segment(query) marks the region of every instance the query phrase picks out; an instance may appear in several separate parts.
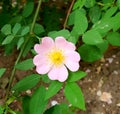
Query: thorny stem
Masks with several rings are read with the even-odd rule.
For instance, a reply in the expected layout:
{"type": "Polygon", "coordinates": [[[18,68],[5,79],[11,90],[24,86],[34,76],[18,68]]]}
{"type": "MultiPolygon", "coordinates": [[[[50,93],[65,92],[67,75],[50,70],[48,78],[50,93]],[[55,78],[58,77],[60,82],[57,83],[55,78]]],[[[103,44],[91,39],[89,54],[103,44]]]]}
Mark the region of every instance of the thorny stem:
{"type": "MultiPolygon", "coordinates": [[[[11,89],[12,84],[16,70],[15,66],[17,65],[23,53],[28,42],[31,37],[29,35],[24,43],[22,48],[18,56],[16,61],[15,62],[13,69],[11,73],[10,79],[8,85],[7,91],[6,92],[6,96],[5,100],[7,100],[9,96],[9,92],[11,89]]],[[[34,28],[35,24],[39,11],[42,1],[43,0],[39,0],[38,5],[36,10],[35,15],[33,19],[33,20],[30,31],[30,35],[34,34],[33,33],[34,28]]]]}
{"type": "Polygon", "coordinates": [[[68,10],[67,15],[63,26],[64,30],[66,27],[66,23],[67,25],[68,18],[72,9],[73,5],[75,1],[76,0],[72,0],[71,4],[68,10]]]}

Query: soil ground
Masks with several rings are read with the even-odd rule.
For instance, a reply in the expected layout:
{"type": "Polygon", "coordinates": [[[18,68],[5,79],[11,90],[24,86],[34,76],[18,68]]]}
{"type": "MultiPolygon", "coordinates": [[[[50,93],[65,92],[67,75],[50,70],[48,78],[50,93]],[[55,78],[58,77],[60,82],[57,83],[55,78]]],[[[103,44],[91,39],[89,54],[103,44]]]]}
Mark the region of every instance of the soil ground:
{"type": "MultiPolygon", "coordinates": [[[[82,61],[80,62],[82,70],[87,72],[87,76],[83,79],[79,81],[78,82],[78,83],[82,90],[85,98],[86,106],[86,111],[79,111],[81,110],[76,111],[76,114],[120,114],[120,48],[116,48],[114,49],[110,49],[101,60],[97,61],[93,63],[87,63],[82,61]]],[[[3,51],[4,50],[0,49],[0,68],[6,68],[7,70],[4,75],[0,80],[0,104],[2,104],[4,103],[5,93],[10,75],[12,67],[13,66],[15,61],[18,54],[18,52],[16,51],[12,54],[8,56],[5,56],[3,51]]],[[[30,70],[32,71],[22,72],[24,71],[17,71],[15,77],[14,84],[17,80],[18,81],[27,75],[34,71],[30,70]]],[[[58,94],[51,99],[51,101],[54,100],[58,102],[59,103],[66,101],[66,100],[63,94],[63,93],[62,89],[58,94]]],[[[17,107],[16,108],[21,109],[19,102],[17,107]]],[[[15,109],[14,105],[14,103],[13,106],[15,109]]]]}

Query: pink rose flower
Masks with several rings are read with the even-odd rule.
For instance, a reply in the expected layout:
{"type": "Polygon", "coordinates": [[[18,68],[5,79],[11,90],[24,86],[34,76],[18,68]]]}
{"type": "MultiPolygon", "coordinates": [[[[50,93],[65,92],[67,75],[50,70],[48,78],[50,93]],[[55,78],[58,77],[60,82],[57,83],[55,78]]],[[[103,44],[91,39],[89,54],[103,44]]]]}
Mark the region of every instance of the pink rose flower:
{"type": "Polygon", "coordinates": [[[43,37],[45,38],[42,38],[41,44],[36,44],[34,47],[34,48],[37,53],[37,55],[33,58],[33,62],[36,66],[36,71],[40,74],[44,74],[48,73],[48,77],[52,80],[57,80],[61,82],[64,82],[68,77],[68,72],[67,68],[71,71],[77,71],[79,68],[80,55],[75,51],[76,48],[74,44],[70,42],[66,41],[67,40],[63,37],[56,37],[55,42],[52,38],[48,37],[43,37]]]}

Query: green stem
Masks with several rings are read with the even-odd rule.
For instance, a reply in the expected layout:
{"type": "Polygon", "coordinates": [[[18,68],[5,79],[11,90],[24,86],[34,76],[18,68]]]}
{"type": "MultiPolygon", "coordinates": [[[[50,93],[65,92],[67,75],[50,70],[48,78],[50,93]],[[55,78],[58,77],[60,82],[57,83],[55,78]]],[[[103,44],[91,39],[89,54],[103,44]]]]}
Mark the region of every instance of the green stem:
{"type": "Polygon", "coordinates": [[[35,15],[33,21],[32,26],[31,24],[30,34],[33,34],[33,32],[36,20],[37,20],[37,18],[40,8],[42,1],[43,0],[39,0],[38,4],[35,15]]]}
{"type": "MultiPolygon", "coordinates": [[[[15,75],[16,69],[15,67],[18,63],[23,53],[28,42],[31,37],[29,35],[24,43],[22,48],[17,58],[17,60],[16,60],[12,71],[11,74],[8,86],[6,93],[6,97],[5,100],[7,100],[9,96],[9,92],[11,89],[12,83],[15,75]]],[[[30,31],[30,35],[34,34],[33,33],[34,28],[35,24],[39,11],[42,1],[43,0],[39,0],[38,5],[36,10],[35,15],[33,19],[33,20],[30,31]]]]}

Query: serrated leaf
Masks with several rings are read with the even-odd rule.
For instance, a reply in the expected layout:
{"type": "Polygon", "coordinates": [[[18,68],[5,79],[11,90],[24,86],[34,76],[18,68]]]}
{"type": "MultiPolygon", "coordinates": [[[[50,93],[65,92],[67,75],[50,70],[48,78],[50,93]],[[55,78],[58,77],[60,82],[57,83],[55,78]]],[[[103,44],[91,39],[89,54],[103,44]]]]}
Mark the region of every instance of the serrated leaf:
{"type": "Polygon", "coordinates": [[[48,99],[57,93],[61,88],[63,84],[63,83],[56,81],[52,81],[52,82],[49,87],[47,91],[45,99],[47,100],[48,99]]]}
{"type": "Polygon", "coordinates": [[[16,69],[23,70],[28,70],[34,67],[33,60],[34,59],[29,59],[25,60],[19,63],[15,66],[16,69]]]}
{"type": "Polygon", "coordinates": [[[86,72],[81,71],[78,71],[74,72],[70,72],[69,75],[67,82],[74,82],[79,80],[83,78],[87,75],[86,72]]]}
{"type": "Polygon", "coordinates": [[[33,93],[33,94],[31,98],[30,105],[29,110],[30,108],[30,113],[28,114],[43,114],[44,111],[47,104],[47,101],[45,101],[46,91],[45,87],[41,86],[33,93]]]}
{"type": "Polygon", "coordinates": [[[103,55],[103,54],[100,50],[100,49],[95,46],[84,44],[82,46],[78,48],[78,52],[80,53],[81,57],[84,61],[91,62],[93,62],[100,59],[103,55]]]}
{"type": "Polygon", "coordinates": [[[80,109],[85,110],[85,102],[83,94],[80,88],[76,83],[72,82],[73,83],[67,83],[64,90],[64,93],[69,102],[74,106],[80,109]]]}
{"type": "Polygon", "coordinates": [[[4,25],[1,29],[1,32],[5,34],[6,35],[12,34],[11,33],[11,25],[9,24],[4,25]]]}
{"type": "Polygon", "coordinates": [[[25,91],[32,88],[39,82],[41,77],[39,76],[41,75],[36,74],[32,74],[30,75],[25,77],[13,86],[12,90],[16,92],[17,93],[21,93],[19,92],[25,91]]]}
{"type": "Polygon", "coordinates": [[[12,34],[10,35],[9,35],[3,40],[2,45],[5,45],[11,43],[11,42],[14,38],[14,35],[12,34]]]}
{"type": "Polygon", "coordinates": [[[111,32],[107,35],[107,39],[110,44],[114,46],[120,46],[120,33],[116,32],[111,32]]]}
{"type": "Polygon", "coordinates": [[[27,17],[31,15],[34,9],[34,2],[27,2],[27,4],[26,4],[22,13],[23,17],[27,17]]]}
{"type": "Polygon", "coordinates": [[[6,68],[0,68],[0,77],[2,77],[2,76],[6,70],[6,68]]]}
{"type": "Polygon", "coordinates": [[[15,36],[17,33],[21,28],[21,24],[20,23],[16,23],[13,28],[12,31],[15,36]]]}
{"type": "Polygon", "coordinates": [[[94,30],[90,30],[88,31],[84,34],[82,39],[84,43],[91,45],[95,45],[103,42],[102,35],[101,37],[100,33],[94,30]]]}
{"type": "Polygon", "coordinates": [[[27,35],[25,34],[29,33],[30,27],[28,26],[26,26],[22,29],[21,34],[22,36],[27,35]]]}

